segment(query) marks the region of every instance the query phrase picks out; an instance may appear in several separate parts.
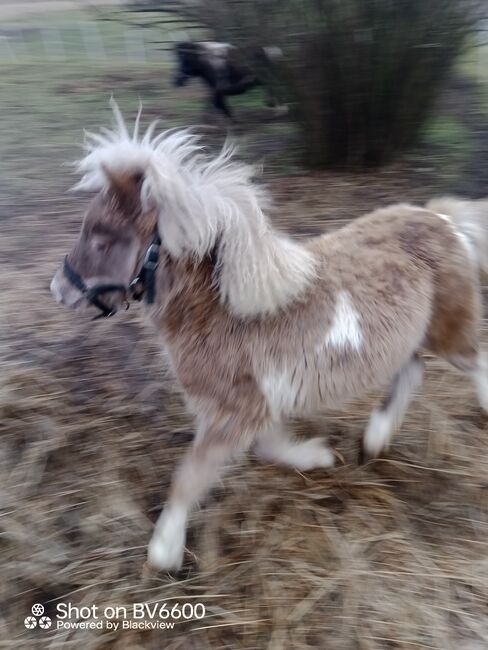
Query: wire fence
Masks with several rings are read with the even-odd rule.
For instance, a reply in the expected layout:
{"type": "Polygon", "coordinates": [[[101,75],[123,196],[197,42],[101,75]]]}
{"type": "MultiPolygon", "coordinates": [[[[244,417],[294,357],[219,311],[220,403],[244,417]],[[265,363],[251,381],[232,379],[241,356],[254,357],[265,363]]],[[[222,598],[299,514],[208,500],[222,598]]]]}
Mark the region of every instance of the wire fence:
{"type": "MultiPolygon", "coordinates": [[[[92,66],[109,64],[120,65],[138,65],[146,63],[164,63],[175,42],[203,37],[204,33],[201,27],[195,24],[186,24],[179,19],[173,20],[169,19],[164,23],[159,22],[153,27],[147,23],[141,25],[125,24],[123,20],[101,20],[94,19],[71,21],[65,24],[44,24],[37,26],[26,25],[0,28],[0,65],[54,63],[80,63],[92,66]]],[[[488,21],[484,21],[478,31],[477,38],[479,46],[472,49],[466,54],[479,81],[488,82],[488,21]]]]}
{"type": "Polygon", "coordinates": [[[190,40],[199,26],[188,25],[181,27],[177,24],[170,29],[163,29],[129,26],[113,21],[81,21],[64,25],[44,25],[36,27],[16,27],[0,29],[0,65],[49,62],[73,62],[77,60],[93,65],[119,62],[129,64],[137,64],[160,61],[178,40],[190,40]]]}

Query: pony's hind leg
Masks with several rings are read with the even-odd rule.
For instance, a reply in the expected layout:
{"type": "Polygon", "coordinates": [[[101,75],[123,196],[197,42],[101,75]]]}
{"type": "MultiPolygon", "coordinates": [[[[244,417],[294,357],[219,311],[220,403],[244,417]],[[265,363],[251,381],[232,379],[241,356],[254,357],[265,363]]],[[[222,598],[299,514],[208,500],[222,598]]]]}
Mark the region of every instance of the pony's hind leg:
{"type": "Polygon", "coordinates": [[[464,266],[456,265],[453,269],[450,261],[438,273],[437,292],[433,306],[431,321],[426,341],[426,347],[436,355],[446,360],[469,377],[474,384],[480,405],[484,410],[488,412],[488,365],[486,357],[480,350],[480,331],[482,308],[482,297],[478,280],[474,276],[475,272],[467,262],[464,266]]]}
{"type": "Polygon", "coordinates": [[[428,348],[438,356],[443,358],[471,379],[475,387],[480,405],[484,411],[488,412],[488,362],[485,354],[480,351],[480,329],[481,295],[477,284],[470,282],[468,278],[462,278],[463,283],[458,291],[452,291],[449,297],[445,294],[437,300],[434,311],[431,325],[426,343],[428,348]]]}
{"type": "Polygon", "coordinates": [[[480,352],[474,352],[466,356],[460,355],[451,355],[446,358],[453,366],[467,375],[472,381],[476,390],[479,404],[484,411],[488,413],[488,362],[485,354],[480,352]]]}
{"type": "Polygon", "coordinates": [[[389,394],[378,409],[372,412],[363,440],[363,453],[365,458],[375,458],[388,448],[392,437],[395,431],[401,424],[414,392],[422,385],[424,363],[416,354],[397,374],[394,379],[389,394]]]}
{"type": "Polygon", "coordinates": [[[302,471],[307,471],[316,468],[331,468],[334,464],[334,457],[333,453],[323,439],[318,437],[303,441],[295,439],[280,425],[276,425],[262,432],[256,441],[255,452],[261,459],[286,465],[302,471]]]}

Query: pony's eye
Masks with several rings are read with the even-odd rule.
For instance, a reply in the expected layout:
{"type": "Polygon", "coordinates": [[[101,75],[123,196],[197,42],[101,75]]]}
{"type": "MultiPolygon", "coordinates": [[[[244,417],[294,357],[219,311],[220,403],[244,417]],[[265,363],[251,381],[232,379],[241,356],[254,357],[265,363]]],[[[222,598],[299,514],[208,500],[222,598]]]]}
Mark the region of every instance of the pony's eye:
{"type": "Polygon", "coordinates": [[[109,251],[112,246],[113,242],[108,239],[104,238],[95,238],[93,242],[93,247],[96,252],[100,252],[105,253],[109,251]]]}

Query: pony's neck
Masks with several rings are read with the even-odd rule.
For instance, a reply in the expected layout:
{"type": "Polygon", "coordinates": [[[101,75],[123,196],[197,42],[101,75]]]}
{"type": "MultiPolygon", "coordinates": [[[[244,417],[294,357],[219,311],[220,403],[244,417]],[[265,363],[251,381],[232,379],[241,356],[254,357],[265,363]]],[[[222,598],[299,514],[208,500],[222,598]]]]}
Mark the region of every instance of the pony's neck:
{"type": "Polygon", "coordinates": [[[185,215],[180,215],[178,222],[169,220],[165,217],[161,218],[162,240],[167,242],[169,252],[178,257],[189,254],[201,259],[211,251],[216,250],[216,270],[215,277],[221,300],[232,312],[241,317],[255,317],[274,313],[303,296],[315,276],[316,260],[307,248],[274,230],[262,210],[259,199],[259,190],[251,186],[239,187],[225,186],[218,187],[214,184],[191,189],[187,187],[185,215]]]}

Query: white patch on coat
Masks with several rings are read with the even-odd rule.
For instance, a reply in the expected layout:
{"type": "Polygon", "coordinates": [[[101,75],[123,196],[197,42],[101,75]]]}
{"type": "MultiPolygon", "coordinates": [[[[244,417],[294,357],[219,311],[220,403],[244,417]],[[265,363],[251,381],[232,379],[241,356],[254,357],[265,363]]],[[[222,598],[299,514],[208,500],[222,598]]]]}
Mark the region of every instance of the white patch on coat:
{"type": "Polygon", "coordinates": [[[228,43],[222,42],[209,41],[205,41],[200,43],[201,46],[214,56],[225,57],[227,56],[230,50],[235,49],[235,46],[228,43]]]}
{"type": "Polygon", "coordinates": [[[283,51],[280,47],[276,46],[264,46],[263,49],[265,56],[271,61],[282,59],[284,55],[283,56],[283,51]]]}
{"type": "MultiPolygon", "coordinates": [[[[334,318],[331,326],[326,336],[324,343],[325,347],[329,347],[344,348],[348,346],[359,351],[363,341],[363,336],[360,324],[360,316],[353,304],[349,291],[340,291],[337,296],[334,318]]],[[[317,351],[324,346],[321,345],[317,351]]]]}
{"type": "Polygon", "coordinates": [[[228,43],[214,42],[201,42],[200,45],[204,51],[204,56],[213,67],[217,70],[225,70],[228,64],[229,52],[235,47],[228,43]]]}
{"type": "Polygon", "coordinates": [[[274,419],[278,419],[283,415],[291,415],[298,391],[292,385],[290,372],[284,371],[275,371],[265,376],[261,382],[261,389],[274,419]]]}
{"type": "Polygon", "coordinates": [[[461,242],[467,252],[470,259],[473,263],[477,262],[476,254],[472,244],[468,237],[457,227],[452,218],[448,215],[441,213],[434,213],[441,219],[448,223],[451,229],[461,242]]]}

